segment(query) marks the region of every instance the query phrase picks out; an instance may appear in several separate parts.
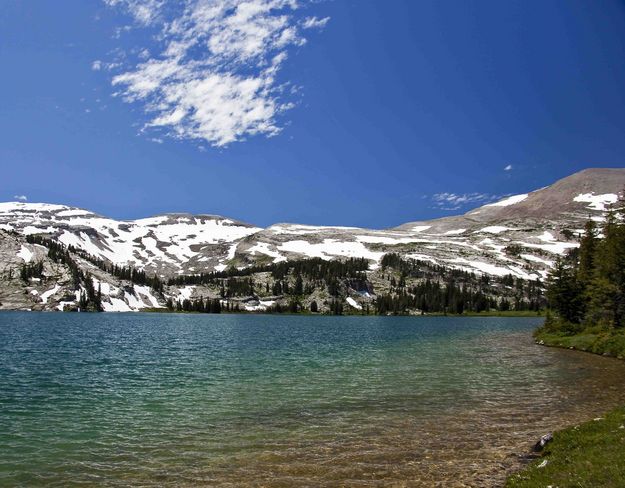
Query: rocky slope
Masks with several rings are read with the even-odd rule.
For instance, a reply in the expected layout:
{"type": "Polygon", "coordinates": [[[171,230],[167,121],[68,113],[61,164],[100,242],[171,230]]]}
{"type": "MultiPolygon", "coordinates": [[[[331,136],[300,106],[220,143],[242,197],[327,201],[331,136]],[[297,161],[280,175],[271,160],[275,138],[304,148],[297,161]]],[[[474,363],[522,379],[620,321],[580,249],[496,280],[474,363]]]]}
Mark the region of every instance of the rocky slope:
{"type": "MultiPolygon", "coordinates": [[[[461,216],[408,223],[392,229],[378,230],[344,227],[328,227],[293,224],[276,224],[264,229],[223,217],[207,215],[169,214],[131,221],[117,221],[81,209],[60,205],[11,202],[0,204],[0,249],[2,281],[0,300],[2,308],[61,308],[76,293],[67,286],[68,271],[47,259],[45,248],[25,242],[25,235],[44,235],[67,246],[73,246],[107,262],[123,266],[129,265],[164,278],[185,274],[223,270],[311,257],[327,260],[360,257],[369,259],[371,272],[375,273],[383,254],[390,252],[439,265],[495,276],[511,275],[528,280],[543,278],[558,255],[577,245],[576,239],[588,217],[601,221],[608,206],[617,201],[619,192],[625,187],[625,169],[589,169],[563,179],[548,187],[475,209],[461,216]],[[21,264],[43,260],[47,277],[45,287],[31,281],[25,288],[15,278],[21,264]]],[[[131,310],[163,304],[167,296],[191,296],[195,292],[186,288],[169,290],[162,296],[154,296],[149,288],[139,289],[96,268],[83,259],[80,265],[92,271],[94,280],[101,284],[105,310],[131,310]]]]}

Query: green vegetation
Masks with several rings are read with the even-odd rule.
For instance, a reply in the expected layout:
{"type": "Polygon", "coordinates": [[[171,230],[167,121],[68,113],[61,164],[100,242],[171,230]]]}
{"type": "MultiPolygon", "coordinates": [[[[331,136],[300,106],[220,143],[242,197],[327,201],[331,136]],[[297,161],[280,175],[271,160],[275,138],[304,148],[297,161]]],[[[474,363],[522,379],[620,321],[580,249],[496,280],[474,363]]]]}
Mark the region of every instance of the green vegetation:
{"type": "Polygon", "coordinates": [[[625,359],[625,331],[595,330],[591,328],[581,332],[572,335],[565,332],[549,332],[542,328],[534,334],[536,338],[541,344],[556,347],[569,348],[618,358],[619,359],[625,359]]]}
{"type": "Polygon", "coordinates": [[[540,317],[545,315],[544,310],[487,310],[489,311],[473,312],[465,312],[461,315],[472,317],[540,317]]]}
{"type": "Polygon", "coordinates": [[[221,313],[222,311],[239,311],[239,304],[237,303],[232,305],[232,310],[230,302],[227,302],[225,307],[222,306],[220,299],[205,299],[199,298],[192,300],[187,299],[175,302],[170,299],[167,300],[166,305],[167,309],[171,311],[182,312],[211,313],[221,313]]]}
{"type": "Polygon", "coordinates": [[[544,325],[535,334],[536,339],[547,345],[573,348],[591,352],[625,358],[625,202],[621,198],[614,208],[610,209],[600,230],[592,219],[586,223],[585,231],[580,240],[580,247],[570,252],[563,258],[558,260],[548,279],[547,297],[552,313],[548,315],[544,325]],[[604,236],[599,238],[599,229],[604,236]]]}
{"type": "Polygon", "coordinates": [[[342,261],[328,261],[318,258],[314,258],[251,266],[243,269],[228,269],[224,271],[178,276],[169,280],[167,285],[200,285],[212,287],[224,301],[221,308],[209,305],[216,300],[185,300],[181,302],[167,301],[167,308],[172,311],[192,311],[204,313],[242,312],[240,303],[231,299],[244,298],[275,297],[283,299],[282,304],[277,301],[265,310],[259,310],[255,313],[318,313],[320,307],[315,300],[307,307],[303,304],[304,298],[318,291],[329,297],[327,303],[330,314],[343,315],[344,307],[339,297],[343,296],[348,288],[359,291],[370,291],[371,287],[366,274],[369,264],[367,260],[362,258],[352,258],[342,261]]]}
{"type": "Polygon", "coordinates": [[[31,278],[43,279],[43,264],[41,261],[33,263],[24,263],[20,270],[20,277],[23,281],[27,283],[31,278]]]}
{"type": "Polygon", "coordinates": [[[542,285],[537,281],[528,281],[508,275],[503,277],[493,277],[486,275],[478,275],[465,271],[436,265],[425,261],[406,259],[395,253],[383,255],[381,262],[382,272],[388,271],[388,279],[390,283],[390,292],[385,294],[378,294],[375,304],[376,314],[406,314],[413,310],[425,314],[466,314],[495,313],[512,311],[516,313],[529,311],[535,314],[545,306],[542,285]],[[412,281],[413,285],[408,285],[408,280],[412,281]]]}
{"type": "Polygon", "coordinates": [[[263,265],[255,265],[240,269],[232,268],[219,272],[213,272],[178,276],[170,279],[167,285],[208,285],[218,283],[223,279],[247,277],[259,273],[269,272],[275,281],[283,280],[290,274],[307,278],[311,280],[322,281],[329,287],[333,280],[344,278],[366,279],[366,272],[370,264],[365,258],[352,258],[342,261],[337,260],[327,261],[320,258],[310,258],[263,265]]]}
{"type": "Polygon", "coordinates": [[[541,457],[535,460],[524,470],[509,477],[505,486],[509,488],[531,488],[551,486],[561,488],[574,487],[578,488],[591,487],[616,488],[623,487],[625,478],[625,408],[619,408],[609,413],[599,420],[593,420],[578,426],[555,432],[553,442],[548,443],[541,457]]]}
{"type": "MultiPolygon", "coordinates": [[[[610,209],[601,228],[602,238],[595,222],[591,220],[586,223],[584,233],[580,240],[580,247],[570,252],[557,262],[548,279],[547,295],[550,310],[544,325],[535,332],[535,337],[539,343],[551,346],[570,348],[625,359],[625,203],[621,197],[616,206],[610,209]]],[[[625,408],[620,408],[597,420],[555,433],[554,442],[548,445],[541,459],[533,462],[527,469],[509,478],[506,487],[535,487],[540,486],[575,487],[623,487],[625,478],[625,408]]]]}

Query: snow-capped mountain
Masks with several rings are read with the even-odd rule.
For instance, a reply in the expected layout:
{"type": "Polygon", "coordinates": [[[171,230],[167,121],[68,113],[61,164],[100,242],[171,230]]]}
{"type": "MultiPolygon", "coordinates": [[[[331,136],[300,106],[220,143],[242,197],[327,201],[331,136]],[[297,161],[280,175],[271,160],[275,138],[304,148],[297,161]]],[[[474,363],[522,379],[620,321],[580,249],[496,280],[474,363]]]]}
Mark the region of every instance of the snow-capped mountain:
{"type": "MultiPolygon", "coordinates": [[[[616,202],[625,185],[625,169],[589,169],[563,179],[548,187],[480,207],[460,216],[406,223],[396,228],[379,230],[345,227],[312,226],[297,224],[276,224],[264,229],[231,219],[210,215],[169,214],[131,221],[117,221],[81,209],[60,205],[12,202],[0,203],[0,239],[4,266],[32,261],[43,252],[37,245],[20,241],[19,236],[41,234],[66,245],[70,245],[113,264],[131,266],[162,277],[221,270],[316,256],[327,260],[361,256],[370,261],[370,270],[376,270],[384,253],[395,252],[407,257],[455,268],[497,276],[512,275],[526,279],[543,279],[557,257],[577,245],[577,238],[588,218],[602,220],[608,206],[616,202]]],[[[128,304],[130,299],[110,283],[116,291],[111,293],[128,304]]],[[[147,307],[156,300],[146,292],[142,303],[147,307]]]]}
{"type": "Polygon", "coordinates": [[[377,230],[348,227],[311,226],[296,224],[276,224],[264,229],[223,217],[208,215],[169,214],[131,221],[118,221],[84,210],[61,205],[13,202],[0,204],[0,229],[12,230],[25,235],[44,234],[66,245],[71,245],[117,265],[129,265],[164,277],[224,269],[228,266],[240,267],[259,262],[277,262],[293,258],[316,257],[327,259],[361,257],[369,259],[373,268],[385,252],[394,251],[422,260],[499,275],[511,273],[520,277],[529,278],[544,275],[556,256],[577,245],[568,230],[577,236],[587,218],[601,219],[607,205],[615,203],[625,184],[625,169],[590,169],[570,176],[550,186],[527,194],[517,195],[475,209],[461,216],[407,223],[393,229],[377,230]]]}
{"type": "Polygon", "coordinates": [[[0,203],[0,229],[16,231],[24,235],[43,234],[60,242],[83,250],[94,256],[119,265],[128,265],[164,276],[176,274],[225,269],[226,263],[233,258],[236,245],[241,239],[262,229],[226,218],[210,215],[170,214],[131,221],[118,221],[95,214],[86,210],[60,205],[33,203],[0,203]]]}

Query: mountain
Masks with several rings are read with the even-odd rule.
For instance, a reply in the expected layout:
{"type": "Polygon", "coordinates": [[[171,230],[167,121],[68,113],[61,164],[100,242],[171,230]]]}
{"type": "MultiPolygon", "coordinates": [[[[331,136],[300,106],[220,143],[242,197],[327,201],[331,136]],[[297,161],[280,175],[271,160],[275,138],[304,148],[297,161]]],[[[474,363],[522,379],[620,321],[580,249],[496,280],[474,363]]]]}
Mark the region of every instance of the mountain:
{"type": "MultiPolygon", "coordinates": [[[[0,254],[3,264],[3,281],[13,278],[23,264],[44,261],[52,273],[53,263],[47,263],[46,250],[40,245],[27,242],[26,236],[43,235],[51,240],[74,248],[111,265],[130,266],[166,280],[176,276],[285,262],[306,258],[337,259],[364,258],[369,261],[370,274],[379,269],[382,257],[389,253],[443,267],[502,277],[509,275],[526,280],[544,279],[557,256],[577,246],[577,239],[588,217],[600,221],[609,205],[617,201],[619,192],[625,187],[625,169],[588,169],[563,179],[548,187],[526,194],[512,196],[459,216],[407,223],[392,229],[378,230],[349,227],[330,227],[283,223],[261,228],[231,219],[212,215],[168,214],[130,221],[117,221],[82,209],[61,205],[16,202],[0,203],[0,254]]],[[[105,310],[131,310],[162,305],[168,293],[156,297],[148,288],[128,294],[123,290],[128,286],[77,255],[82,267],[93,274],[97,282],[106,283],[105,310]]],[[[60,303],[72,302],[71,293],[56,283],[48,288],[27,290],[28,300],[18,300],[20,286],[1,288],[0,298],[3,308],[58,308],[60,303]]],[[[169,297],[186,297],[184,290],[169,291],[169,297]]],[[[61,273],[58,281],[68,278],[61,273]]]]}
{"type": "Polygon", "coordinates": [[[191,273],[208,269],[215,270],[225,269],[225,262],[233,257],[234,247],[241,239],[262,229],[226,218],[210,215],[169,214],[131,221],[116,221],[85,210],[61,205],[11,202],[0,204],[0,229],[15,231],[23,235],[44,234],[63,244],[75,246],[97,257],[119,265],[129,265],[165,276],[180,273],[191,273]]]}

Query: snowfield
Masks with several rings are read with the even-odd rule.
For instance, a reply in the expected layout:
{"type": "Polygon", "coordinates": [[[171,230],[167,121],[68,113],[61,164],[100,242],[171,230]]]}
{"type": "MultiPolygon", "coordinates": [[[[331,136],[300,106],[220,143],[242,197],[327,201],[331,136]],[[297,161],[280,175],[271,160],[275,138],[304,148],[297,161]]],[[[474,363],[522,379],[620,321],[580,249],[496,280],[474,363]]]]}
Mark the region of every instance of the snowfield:
{"type": "Polygon", "coordinates": [[[596,195],[592,192],[577,195],[574,199],[575,202],[580,202],[589,203],[588,208],[594,210],[604,211],[608,205],[615,204],[618,200],[618,195],[613,193],[602,194],[600,195],[596,195]]]}

